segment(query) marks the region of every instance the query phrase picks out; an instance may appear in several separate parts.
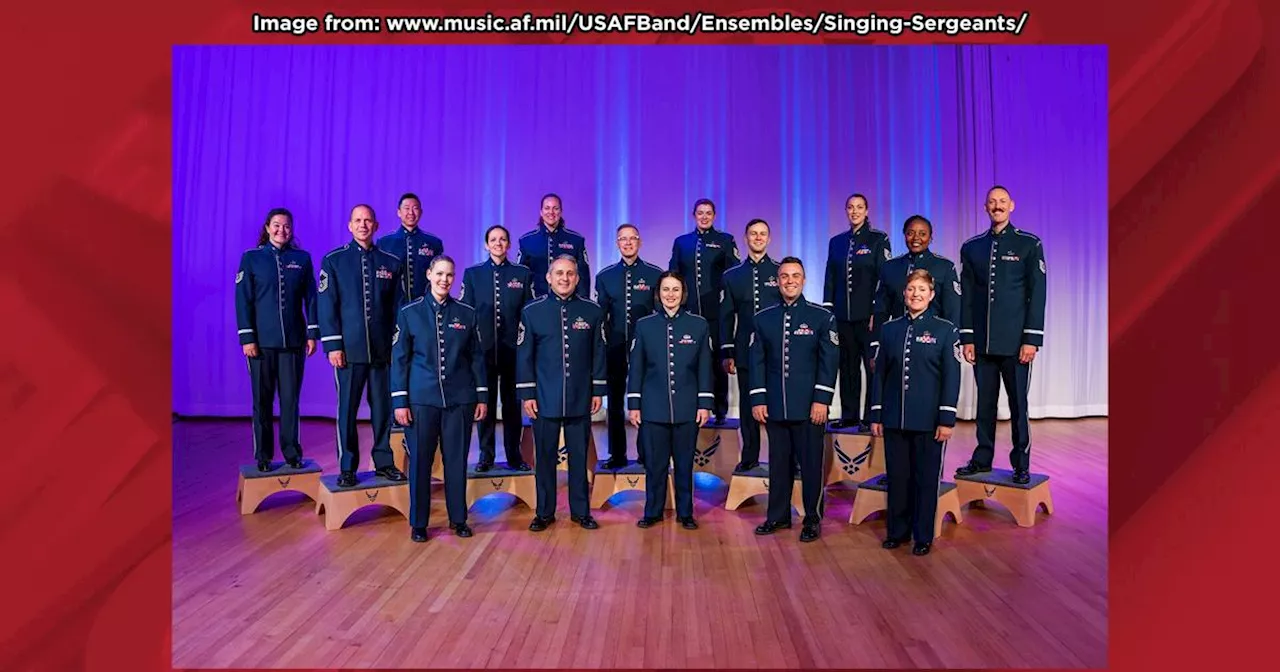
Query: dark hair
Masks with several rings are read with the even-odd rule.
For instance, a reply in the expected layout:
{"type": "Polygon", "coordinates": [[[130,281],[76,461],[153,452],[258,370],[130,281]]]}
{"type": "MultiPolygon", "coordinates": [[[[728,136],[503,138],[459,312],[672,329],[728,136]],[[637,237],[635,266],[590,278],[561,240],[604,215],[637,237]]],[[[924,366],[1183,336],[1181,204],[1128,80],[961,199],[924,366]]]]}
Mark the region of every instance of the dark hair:
{"type": "Polygon", "coordinates": [[[913,223],[917,221],[923,223],[928,229],[931,237],[933,233],[933,228],[930,220],[923,216],[918,214],[914,214],[906,219],[903,226],[903,231],[904,235],[913,223]]]}
{"type": "Polygon", "coordinates": [[[625,228],[629,228],[634,229],[639,236],[640,231],[637,225],[629,223],[623,223],[618,226],[615,231],[615,234],[619,233],[625,228]]]}
{"type": "Polygon", "coordinates": [[[407,192],[401,195],[397,203],[397,209],[402,206],[404,201],[407,199],[412,199],[416,201],[421,208],[421,199],[415,194],[411,192],[407,192]]]}
{"type": "Polygon", "coordinates": [[[484,234],[483,241],[487,244],[490,234],[495,230],[502,230],[507,237],[510,243],[510,234],[506,227],[500,224],[496,224],[489,227],[486,230],[484,234]]]}
{"type": "MultiPolygon", "coordinates": [[[[294,222],[294,217],[289,209],[281,207],[273,208],[268,212],[265,220],[259,231],[258,241],[257,245],[261,246],[267,243],[270,239],[267,229],[271,221],[275,216],[282,215],[287,216],[291,229],[294,222]]],[[[295,236],[291,233],[290,240],[284,245],[287,247],[296,247],[295,236]]]]}
{"type": "Polygon", "coordinates": [[[550,192],[543,195],[539,201],[540,205],[548,198],[554,198],[557,200],[557,204],[563,208],[563,202],[560,196],[554,192],[550,192]]]}
{"type": "Polygon", "coordinates": [[[931,290],[935,290],[935,279],[926,269],[918,268],[908,274],[906,284],[909,285],[913,280],[920,279],[924,280],[929,286],[931,290]]]}
{"type": "Polygon", "coordinates": [[[783,265],[790,263],[793,263],[801,266],[803,271],[804,267],[803,263],[798,257],[792,256],[785,256],[779,263],[779,268],[783,265]]]}
{"type": "Polygon", "coordinates": [[[717,211],[716,206],[712,200],[705,198],[696,200],[693,207],[693,212],[697,213],[696,212],[698,207],[702,205],[707,205],[711,207],[713,214],[716,214],[717,211]]]}
{"type": "Polygon", "coordinates": [[[353,215],[355,210],[359,208],[367,208],[370,213],[370,217],[375,223],[377,219],[376,213],[373,207],[369,205],[364,203],[360,203],[352,207],[350,212],[349,217],[353,215]]]}
{"type": "Polygon", "coordinates": [[[865,206],[869,209],[869,202],[866,196],[860,193],[855,192],[846,198],[845,205],[847,208],[849,202],[854,198],[859,198],[863,201],[865,206]]]}
{"type": "Polygon", "coordinates": [[[996,190],[1001,190],[1006,192],[1010,199],[1012,199],[1012,194],[1007,188],[1000,184],[996,184],[989,188],[986,195],[989,199],[991,193],[996,190]]]}
{"type": "Polygon", "coordinates": [[[771,232],[771,228],[767,221],[759,218],[756,218],[749,221],[746,225],[744,229],[745,234],[753,225],[758,224],[764,224],[767,230],[771,232]]]}
{"type": "Polygon", "coordinates": [[[428,273],[432,270],[437,263],[444,262],[448,262],[454,265],[456,271],[456,264],[451,256],[443,254],[433,256],[428,265],[428,273]]]}
{"type": "Polygon", "coordinates": [[[663,279],[672,278],[678,281],[680,285],[682,294],[682,300],[687,297],[687,286],[684,278],[679,271],[669,271],[671,270],[660,273],[657,285],[659,289],[663,279]]]}

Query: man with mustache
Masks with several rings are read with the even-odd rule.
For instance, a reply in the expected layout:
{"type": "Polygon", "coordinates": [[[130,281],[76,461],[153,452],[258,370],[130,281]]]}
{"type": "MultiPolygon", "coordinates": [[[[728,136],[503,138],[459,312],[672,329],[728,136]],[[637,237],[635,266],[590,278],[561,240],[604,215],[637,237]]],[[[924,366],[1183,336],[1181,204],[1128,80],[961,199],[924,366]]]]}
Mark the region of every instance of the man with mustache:
{"type": "Polygon", "coordinates": [[[1010,406],[1012,443],[1010,458],[1014,483],[1029,484],[1030,441],[1028,418],[1028,394],[1032,363],[1043,344],[1046,295],[1046,270],[1042,242],[1038,237],[1013,226],[1009,219],[1015,205],[1008,190],[999,184],[988,191],[985,205],[991,224],[988,231],[966,241],[961,248],[961,310],[959,335],[964,358],[973,365],[977,392],[977,444],[970,461],[956,471],[957,477],[992,471],[998,397],[1003,381],[1010,406]]]}

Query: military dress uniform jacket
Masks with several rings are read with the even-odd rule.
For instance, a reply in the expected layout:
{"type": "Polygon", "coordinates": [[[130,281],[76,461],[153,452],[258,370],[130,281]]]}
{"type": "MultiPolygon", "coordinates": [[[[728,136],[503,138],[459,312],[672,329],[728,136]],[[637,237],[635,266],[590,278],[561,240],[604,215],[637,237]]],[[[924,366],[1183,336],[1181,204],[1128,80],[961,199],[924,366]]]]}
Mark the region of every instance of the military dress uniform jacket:
{"type": "Polygon", "coordinates": [[[586,248],[585,239],[581,234],[566,228],[562,219],[553,232],[540,219],[537,228],[521,236],[518,242],[518,252],[517,263],[527,266],[531,270],[533,278],[533,293],[536,298],[546,296],[550,293],[546,277],[551,261],[562,255],[569,255],[578,261],[579,283],[576,292],[578,297],[589,299],[591,274],[586,248]]]}
{"type": "Polygon", "coordinates": [[[556,418],[571,418],[591,415],[591,397],[604,397],[607,393],[605,346],[603,335],[603,310],[595,302],[572,295],[566,300],[552,294],[529,303],[524,309],[517,339],[517,393],[521,402],[536,398],[539,417],[556,418]]]}
{"type": "Polygon", "coordinates": [[[836,318],[843,322],[858,322],[868,320],[873,314],[874,295],[881,265],[892,257],[891,245],[887,232],[871,228],[870,222],[866,220],[856,233],[849,230],[830,238],[825,273],[823,305],[831,309],[836,318]]]}
{"type": "Polygon", "coordinates": [[[812,403],[832,404],[839,363],[839,340],[835,318],[828,310],[801,297],[788,306],[784,301],[757,314],[750,349],[750,362],[748,372],[751,382],[750,396],[752,406],[767,405],[768,420],[800,420],[810,418],[812,403]]]}
{"type": "Polygon", "coordinates": [[[712,351],[709,322],[681,308],[673,317],[661,308],[657,312],[642,319],[636,324],[636,336],[630,350],[627,385],[627,409],[641,411],[642,422],[682,423],[695,421],[697,409],[711,410],[713,405],[712,370],[714,355],[712,351]]]}
{"type": "Polygon", "coordinates": [[[441,239],[416,227],[412,232],[401,225],[397,231],[378,240],[377,246],[395,257],[401,262],[404,286],[403,299],[406,303],[430,294],[430,284],[426,274],[433,258],[444,253],[444,246],[441,239]]]}
{"type": "Polygon", "coordinates": [[[956,422],[956,409],[960,385],[960,346],[958,330],[954,324],[937,316],[931,307],[915,318],[905,316],[890,320],[884,324],[870,391],[871,399],[869,422],[883,424],[886,429],[931,432],[940,426],[953,427],[956,422]]]}
{"type": "Polygon", "coordinates": [[[403,290],[400,262],[392,255],[374,246],[366,250],[353,241],[325,255],[323,260],[318,289],[321,340],[326,353],[341,350],[350,364],[389,363],[391,358],[392,339],[403,290]]]}
{"type": "Polygon", "coordinates": [[[498,344],[514,349],[522,310],[524,306],[532,300],[532,272],[528,267],[506,261],[495,263],[491,258],[482,263],[466,268],[463,274],[460,302],[475,307],[483,347],[487,352],[498,344]]]}
{"type": "Polygon", "coordinates": [[[927,270],[934,278],[935,297],[930,308],[936,308],[936,314],[940,317],[958,324],[960,319],[960,304],[962,289],[954,263],[944,257],[933,254],[931,250],[926,249],[918,254],[906,253],[886,261],[881,267],[879,273],[879,284],[875,296],[874,313],[886,319],[901,317],[905,314],[904,292],[908,275],[916,269],[927,270]]]}
{"type": "Polygon", "coordinates": [[[757,262],[753,262],[750,257],[725,272],[719,322],[721,349],[717,360],[732,359],[738,367],[746,367],[749,363],[749,346],[756,313],[781,302],[778,279],[778,264],[766,254],[757,262]]]}
{"type": "Polygon", "coordinates": [[[966,241],[961,247],[961,297],[960,333],[961,344],[974,344],[977,354],[1015,356],[1023,344],[1039,347],[1043,346],[1046,292],[1046,272],[1042,244],[1038,237],[1017,229],[1010,222],[999,235],[990,230],[966,241]]]}
{"type": "Polygon", "coordinates": [[[605,310],[605,339],[609,345],[627,347],[634,337],[637,321],[655,311],[655,306],[659,306],[658,295],[658,285],[661,268],[637,258],[635,262],[629,265],[622,261],[602,269],[595,280],[596,302],[605,310]]]}
{"type": "Polygon", "coordinates": [[[253,343],[262,348],[286,349],[303,347],[306,340],[320,339],[315,278],[311,256],[305,251],[291,247],[277,248],[269,242],[243,253],[236,277],[236,312],[239,340],[242,345],[253,343]]]}
{"type": "Polygon", "coordinates": [[[391,395],[394,408],[409,408],[411,404],[444,407],[476,403],[485,400],[487,373],[475,308],[448,297],[440,304],[432,295],[408,303],[398,311],[397,324],[392,340],[391,395]]]}
{"type": "MultiPolygon", "coordinates": [[[[679,272],[685,280],[686,286],[685,308],[712,321],[718,321],[723,272],[740,262],[735,239],[732,234],[718,230],[713,227],[705,231],[699,230],[680,235],[674,241],[668,270],[679,272]]],[[[713,338],[719,338],[719,334],[713,334],[713,338]]]]}

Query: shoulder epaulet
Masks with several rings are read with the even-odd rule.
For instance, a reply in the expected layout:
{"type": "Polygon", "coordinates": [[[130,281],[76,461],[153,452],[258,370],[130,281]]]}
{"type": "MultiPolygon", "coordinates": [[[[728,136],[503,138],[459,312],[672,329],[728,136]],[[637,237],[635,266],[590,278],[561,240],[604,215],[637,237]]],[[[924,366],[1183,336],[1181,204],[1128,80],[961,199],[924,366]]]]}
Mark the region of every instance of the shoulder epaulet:
{"type": "Polygon", "coordinates": [[[464,276],[468,272],[474,270],[483,268],[486,262],[482,262],[477,264],[471,265],[464,268],[464,276]]]}
{"type": "Polygon", "coordinates": [[[908,256],[909,252],[905,252],[901,254],[893,257],[888,261],[894,261],[903,259],[908,256]]]}
{"type": "Polygon", "coordinates": [[[760,310],[755,314],[757,317],[765,313],[775,309],[782,305],[781,303],[777,303],[760,310]]]}
{"type": "Polygon", "coordinates": [[[585,240],[585,236],[584,236],[576,231],[568,228],[569,227],[564,227],[563,230],[565,233],[574,235],[585,240]]]}
{"type": "Polygon", "coordinates": [[[730,268],[725,269],[724,273],[730,272],[742,266],[747,263],[747,259],[743,259],[743,260],[733,266],[729,267],[730,268]]]}
{"type": "Polygon", "coordinates": [[[600,269],[597,273],[597,276],[604,273],[604,272],[616,267],[622,263],[620,261],[600,269]]]}
{"type": "Polygon", "coordinates": [[[646,261],[642,260],[642,264],[643,263],[651,268],[660,272],[665,272],[666,269],[664,269],[656,265],[646,261]]]}
{"type": "Polygon", "coordinates": [[[399,262],[399,257],[386,251],[379,247],[375,246],[375,250],[376,249],[383,254],[399,262]]]}
{"type": "Polygon", "coordinates": [[[476,312],[474,307],[469,304],[464,302],[460,300],[455,299],[454,302],[455,303],[468,309],[472,311],[472,312],[476,312]]]}
{"type": "Polygon", "coordinates": [[[258,247],[250,248],[244,251],[242,256],[247,255],[251,253],[264,250],[261,246],[258,247]]]}
{"type": "Polygon", "coordinates": [[[1020,235],[1031,239],[1037,242],[1041,242],[1039,237],[1034,234],[1015,228],[1013,232],[1018,235],[1020,235]]]}
{"type": "Polygon", "coordinates": [[[532,235],[534,235],[540,232],[540,229],[536,228],[522,235],[518,240],[521,240],[532,235]]]}
{"type": "Polygon", "coordinates": [[[660,316],[660,313],[654,312],[640,318],[636,321],[637,326],[642,322],[646,320],[660,316]]]}
{"type": "Polygon", "coordinates": [[[870,226],[870,232],[875,233],[887,238],[890,236],[886,231],[871,227],[870,226]]]}
{"type": "Polygon", "coordinates": [[[952,326],[952,327],[956,327],[955,323],[951,322],[951,321],[944,318],[939,317],[935,315],[934,318],[940,321],[952,326]]]}
{"type": "Polygon", "coordinates": [[[707,322],[706,318],[700,315],[695,314],[691,313],[685,313],[689,316],[695,318],[704,322],[707,322]]]}
{"type": "Polygon", "coordinates": [[[327,258],[334,255],[347,249],[348,245],[343,245],[329,252],[324,257],[327,258]]]}
{"type": "Polygon", "coordinates": [[[407,303],[400,307],[399,311],[403,311],[406,309],[416,305],[424,301],[426,297],[424,296],[416,299],[407,303]]]}
{"type": "Polygon", "coordinates": [[[832,311],[819,303],[813,302],[809,302],[808,306],[809,305],[813,307],[821,310],[829,314],[832,314],[832,311]]]}
{"type": "Polygon", "coordinates": [[[527,271],[532,272],[532,269],[528,266],[521,264],[513,262],[508,262],[511,266],[524,269],[527,271]]]}
{"type": "Polygon", "coordinates": [[[537,297],[525,304],[524,309],[527,309],[535,306],[538,304],[545,302],[549,295],[542,295],[544,296],[537,297]]]}
{"type": "Polygon", "coordinates": [[[932,255],[936,258],[954,266],[954,262],[950,258],[937,254],[932,255]]]}
{"type": "Polygon", "coordinates": [[[579,297],[579,299],[590,304],[599,308],[599,304],[592,300],[588,298],[579,297]]]}
{"type": "Polygon", "coordinates": [[[966,240],[962,243],[962,247],[967,244],[985,236],[988,232],[983,232],[972,237],[966,240]]]}
{"type": "Polygon", "coordinates": [[[897,317],[891,318],[884,323],[884,325],[887,325],[891,323],[896,322],[901,320],[903,316],[899,316],[897,317]]]}

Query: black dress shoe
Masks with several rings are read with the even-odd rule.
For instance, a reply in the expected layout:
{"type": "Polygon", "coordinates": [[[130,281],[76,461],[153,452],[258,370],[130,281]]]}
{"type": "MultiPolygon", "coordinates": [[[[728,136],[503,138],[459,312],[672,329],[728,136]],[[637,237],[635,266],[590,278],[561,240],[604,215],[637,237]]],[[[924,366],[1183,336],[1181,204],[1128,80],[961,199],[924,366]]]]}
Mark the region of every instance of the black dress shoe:
{"type": "Polygon", "coordinates": [[[637,527],[644,529],[646,529],[655,525],[663,520],[659,518],[641,517],[637,522],[637,527]]]}
{"type": "Polygon", "coordinates": [[[678,518],[678,521],[684,529],[689,530],[693,530],[698,529],[698,525],[695,519],[691,516],[687,517],[678,518]]]}
{"type": "Polygon", "coordinates": [[[912,554],[918,556],[923,556],[929,554],[931,547],[931,543],[916,543],[913,548],[912,554]]]}
{"type": "Polygon", "coordinates": [[[991,466],[981,466],[971,460],[955,470],[955,476],[967,476],[991,471],[991,466]]]}
{"type": "Polygon", "coordinates": [[[262,460],[258,460],[256,465],[259,472],[268,472],[272,470],[270,461],[262,460]]]}
{"type": "Polygon", "coordinates": [[[529,464],[522,461],[517,465],[512,468],[518,471],[525,472],[529,472],[533,470],[533,467],[529,464]]]}
{"type": "Polygon", "coordinates": [[[536,515],[529,527],[530,531],[538,532],[546,530],[555,520],[554,516],[544,518],[536,515]]]}
{"type": "Polygon", "coordinates": [[[425,527],[419,528],[416,527],[411,529],[411,538],[413,542],[421,543],[427,541],[427,530],[425,527]]]}
{"type": "Polygon", "coordinates": [[[293,460],[288,460],[286,463],[289,468],[294,469],[303,469],[304,465],[302,458],[297,458],[293,460]]]}
{"type": "Polygon", "coordinates": [[[722,426],[725,424],[726,416],[725,414],[718,414],[715,416],[714,423],[716,425],[722,426]]]}
{"type": "Polygon", "coordinates": [[[628,460],[624,457],[621,458],[617,457],[611,457],[603,463],[603,469],[614,470],[620,469],[627,466],[628,460]]]}
{"type": "Polygon", "coordinates": [[[484,473],[490,471],[493,467],[493,463],[488,461],[481,461],[476,464],[474,471],[478,473],[484,473]]]}
{"type": "Polygon", "coordinates": [[[356,475],[355,472],[349,471],[342,471],[336,482],[337,487],[354,487],[357,483],[356,475]]]}
{"type": "Polygon", "coordinates": [[[571,521],[579,524],[584,529],[596,529],[600,526],[590,514],[583,516],[571,516],[571,521]]]}
{"type": "Polygon", "coordinates": [[[772,534],[781,529],[790,529],[793,524],[789,521],[775,521],[773,522],[767,521],[755,529],[755,534],[762,536],[772,534]]]}
{"type": "Polygon", "coordinates": [[[881,545],[883,549],[888,549],[890,550],[898,548],[903,542],[902,540],[889,538],[884,540],[881,545]]]}
{"type": "Polygon", "coordinates": [[[456,536],[464,538],[468,538],[473,536],[473,532],[466,522],[451,525],[451,526],[456,536]]]}
{"type": "Polygon", "coordinates": [[[820,525],[815,523],[806,525],[803,526],[799,539],[802,542],[811,542],[817,540],[820,536],[820,525]]]}
{"type": "Polygon", "coordinates": [[[407,480],[406,475],[395,466],[388,466],[375,471],[376,475],[391,481],[403,481],[407,480]]]}
{"type": "Polygon", "coordinates": [[[735,472],[746,472],[760,465],[758,461],[752,461],[750,462],[745,461],[738,463],[735,468],[735,472]]]}
{"type": "Polygon", "coordinates": [[[1012,481],[1016,484],[1028,484],[1030,481],[1030,473],[1026,470],[1016,469],[1012,477],[1012,481]]]}

